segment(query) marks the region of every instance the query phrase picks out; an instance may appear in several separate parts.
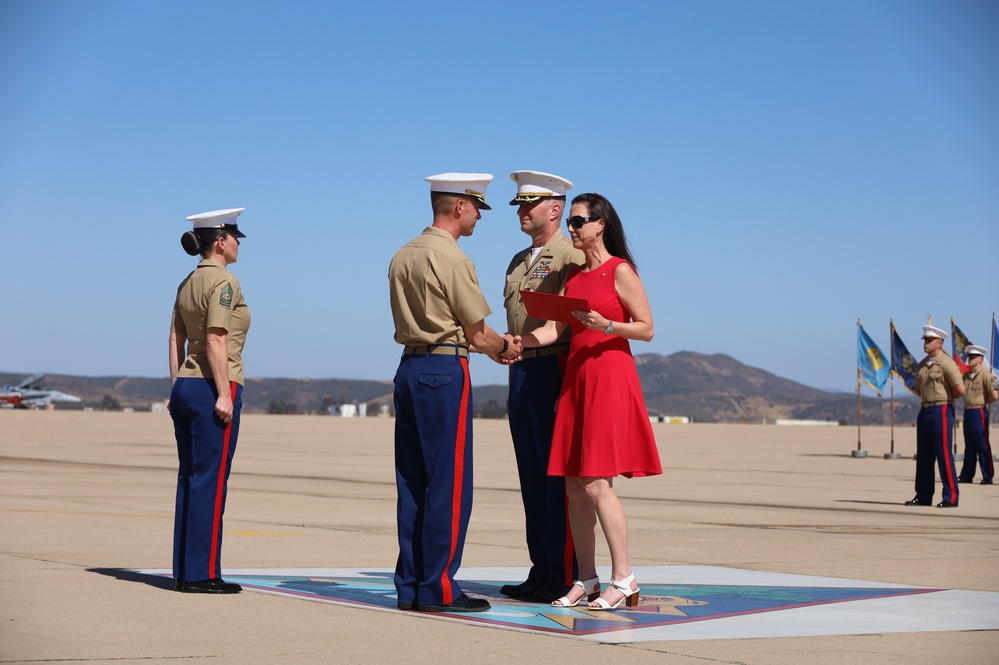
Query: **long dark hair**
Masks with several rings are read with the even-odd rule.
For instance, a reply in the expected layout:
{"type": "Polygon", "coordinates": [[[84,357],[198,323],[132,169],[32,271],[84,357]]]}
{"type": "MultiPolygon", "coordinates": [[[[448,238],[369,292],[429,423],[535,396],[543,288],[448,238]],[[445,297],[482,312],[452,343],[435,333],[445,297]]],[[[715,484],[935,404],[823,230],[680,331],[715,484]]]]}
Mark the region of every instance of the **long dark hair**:
{"type": "Polygon", "coordinates": [[[605,222],[604,244],[610,255],[626,260],[637,273],[637,267],[630,251],[628,242],[624,232],[622,223],[616,211],[610,202],[602,195],[595,193],[583,193],[575,197],[572,201],[572,205],[579,204],[584,204],[588,206],[589,216],[602,218],[605,222]]]}
{"type": "Polygon", "coordinates": [[[226,229],[216,228],[203,228],[185,232],[182,236],[181,241],[182,246],[189,255],[194,256],[200,254],[207,259],[206,254],[218,239],[227,233],[226,229]]]}

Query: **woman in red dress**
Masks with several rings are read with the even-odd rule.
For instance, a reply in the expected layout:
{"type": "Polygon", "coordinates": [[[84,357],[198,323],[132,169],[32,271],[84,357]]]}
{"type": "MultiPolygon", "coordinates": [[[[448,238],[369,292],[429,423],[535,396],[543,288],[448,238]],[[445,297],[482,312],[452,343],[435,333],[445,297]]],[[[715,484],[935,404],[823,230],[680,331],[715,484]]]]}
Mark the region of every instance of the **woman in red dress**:
{"type": "Polygon", "coordinates": [[[637,605],[639,588],[629,565],[626,514],[613,488],[614,478],[656,475],[663,471],[628,340],[651,341],[655,331],[647,296],[635,269],[619,217],[610,202],[600,194],[582,194],[573,199],[567,223],[574,246],[584,252],[585,264],[569,273],[562,295],[587,299],[591,310],[572,312],[575,319],[569,323],[552,321],[522,337],[524,348],[553,344],[568,324],[572,330],[569,355],[558,405],[548,474],[565,476],[571,526],[580,577],[564,596],[551,604],[572,608],[587,598],[589,609],[604,610],[637,605]],[[607,541],[612,563],[611,581],[601,595],[595,560],[596,526],[598,518],[607,541]]]}

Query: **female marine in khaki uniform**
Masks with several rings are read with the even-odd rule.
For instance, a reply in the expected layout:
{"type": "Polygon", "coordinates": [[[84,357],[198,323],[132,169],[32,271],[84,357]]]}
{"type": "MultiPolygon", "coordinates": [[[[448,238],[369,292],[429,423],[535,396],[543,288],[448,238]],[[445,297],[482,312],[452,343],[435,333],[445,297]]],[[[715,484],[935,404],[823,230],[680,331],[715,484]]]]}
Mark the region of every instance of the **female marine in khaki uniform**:
{"type": "Polygon", "coordinates": [[[239,593],[241,586],[221,580],[222,517],[225,506],[227,482],[238,435],[243,381],[242,351],[251,319],[237,279],[226,267],[238,259],[239,239],[243,237],[235,221],[244,208],[208,212],[186,218],[195,226],[182,236],[182,245],[189,255],[202,255],[199,265],[179,286],[172,318],[169,349],[170,374],[173,381],[169,407],[175,430],[179,461],[175,519],[173,570],[177,591],[197,593],[239,593]]]}

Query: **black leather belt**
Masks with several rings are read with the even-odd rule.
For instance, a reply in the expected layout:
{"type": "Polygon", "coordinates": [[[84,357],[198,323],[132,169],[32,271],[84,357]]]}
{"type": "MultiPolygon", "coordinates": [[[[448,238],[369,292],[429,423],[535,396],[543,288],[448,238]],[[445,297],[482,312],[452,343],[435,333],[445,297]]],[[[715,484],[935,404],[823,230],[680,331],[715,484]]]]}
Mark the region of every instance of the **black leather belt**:
{"type": "Polygon", "coordinates": [[[468,351],[467,347],[450,344],[443,345],[409,346],[404,346],[404,355],[423,355],[427,354],[434,355],[448,355],[465,358],[468,358],[468,351]]]}
{"type": "Polygon", "coordinates": [[[561,343],[543,347],[524,349],[521,354],[521,359],[527,359],[543,357],[567,352],[569,348],[569,343],[561,343]]]}

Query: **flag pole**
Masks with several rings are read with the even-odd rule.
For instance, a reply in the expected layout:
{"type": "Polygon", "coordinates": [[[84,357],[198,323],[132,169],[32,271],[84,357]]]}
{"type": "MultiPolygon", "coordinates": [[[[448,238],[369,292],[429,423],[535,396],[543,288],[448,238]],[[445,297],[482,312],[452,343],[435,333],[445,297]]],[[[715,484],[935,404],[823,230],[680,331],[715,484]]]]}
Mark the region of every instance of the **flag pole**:
{"type": "Polygon", "coordinates": [[[890,402],[891,410],[890,425],[891,429],[890,452],[884,455],[884,459],[900,459],[900,455],[894,451],[894,431],[895,415],[894,392],[895,361],[896,355],[895,339],[896,333],[894,326],[893,319],[890,319],[890,347],[891,359],[890,357],[891,369],[890,375],[891,385],[890,402]]]}
{"type": "MultiPolygon", "coordinates": [[[[951,438],[953,449],[952,453],[954,461],[963,461],[964,456],[958,453],[958,447],[956,434],[957,424],[956,415],[951,421],[951,438]]],[[[950,317],[951,327],[952,351],[951,355],[952,357],[956,356],[960,357],[957,347],[957,339],[954,318],[950,317]]],[[[948,394],[948,401],[952,396],[948,394]]]]}
{"type": "Polygon", "coordinates": [[[857,450],[853,452],[853,456],[857,457],[861,450],[861,386],[862,382],[861,377],[861,370],[859,365],[857,371],[858,376],[857,387],[857,433],[858,435],[857,450]]]}
{"type": "Polygon", "coordinates": [[[891,429],[890,452],[894,454],[894,414],[895,416],[894,407],[894,376],[892,373],[891,380],[891,389],[890,393],[891,397],[891,429]]]}
{"type": "MultiPolygon", "coordinates": [[[[892,366],[891,379],[891,452],[895,453],[895,368],[892,366]]],[[[893,366],[895,363],[895,321],[892,319],[888,319],[888,322],[891,327],[891,360],[893,366]]],[[[884,459],[890,459],[887,454],[884,459]]]]}
{"type": "Polygon", "coordinates": [[[894,451],[894,425],[895,421],[894,388],[894,374],[893,372],[890,378],[891,382],[891,433],[890,452],[884,455],[884,459],[900,459],[900,455],[894,451]]]}
{"type": "MultiPolygon", "coordinates": [[[[995,347],[994,349],[995,341],[995,336],[994,334],[990,336],[990,359],[994,365],[995,362],[995,347]]],[[[996,331],[996,315],[993,311],[992,320],[992,332],[996,331]]],[[[993,370],[995,369],[993,366],[993,370]]]]}
{"type": "MultiPolygon", "coordinates": [[[[990,332],[990,359],[993,364],[995,363],[995,357],[996,325],[996,315],[993,311],[992,320],[992,329],[990,332]]],[[[991,419],[989,406],[987,403],[985,408],[986,426],[990,425],[991,419]]],[[[995,368],[992,366],[991,370],[995,376],[995,368]]],[[[995,454],[993,454],[993,460],[997,459],[995,454]]]]}
{"type": "Polygon", "coordinates": [[[858,348],[857,371],[857,423],[858,437],[857,450],[851,452],[851,456],[855,458],[863,458],[867,457],[867,453],[861,447],[861,387],[863,380],[862,372],[859,354],[859,348],[861,325],[859,317],[857,321],[858,331],[858,348]]]}

